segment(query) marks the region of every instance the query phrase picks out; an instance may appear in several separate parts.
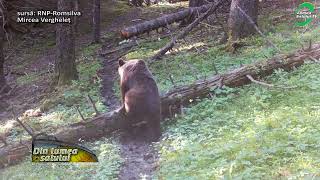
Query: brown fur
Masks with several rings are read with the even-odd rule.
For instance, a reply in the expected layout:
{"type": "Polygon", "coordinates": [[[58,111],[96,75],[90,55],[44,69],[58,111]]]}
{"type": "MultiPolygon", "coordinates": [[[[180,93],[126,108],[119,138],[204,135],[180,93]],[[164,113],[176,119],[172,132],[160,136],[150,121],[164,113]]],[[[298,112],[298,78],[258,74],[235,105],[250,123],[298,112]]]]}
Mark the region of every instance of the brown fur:
{"type": "Polygon", "coordinates": [[[160,127],[161,112],[160,108],[160,98],[157,85],[151,73],[147,67],[144,61],[140,60],[131,60],[125,63],[123,60],[119,60],[119,66],[120,84],[122,99],[123,104],[121,109],[125,111],[128,121],[128,131],[134,132],[131,130],[138,128],[139,134],[150,140],[154,140],[158,139],[161,134],[160,127]]]}

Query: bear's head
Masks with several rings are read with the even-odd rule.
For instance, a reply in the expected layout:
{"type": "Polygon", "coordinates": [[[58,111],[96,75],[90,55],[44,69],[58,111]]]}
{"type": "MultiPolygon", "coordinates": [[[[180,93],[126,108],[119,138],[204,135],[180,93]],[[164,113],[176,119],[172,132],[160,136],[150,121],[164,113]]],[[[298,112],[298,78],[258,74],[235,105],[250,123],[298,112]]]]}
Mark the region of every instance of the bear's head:
{"type": "Polygon", "coordinates": [[[148,71],[148,70],[144,61],[142,60],[137,59],[135,60],[131,60],[127,61],[127,62],[121,59],[120,58],[118,62],[119,64],[118,71],[121,79],[126,74],[132,72],[143,72],[148,71]]]}

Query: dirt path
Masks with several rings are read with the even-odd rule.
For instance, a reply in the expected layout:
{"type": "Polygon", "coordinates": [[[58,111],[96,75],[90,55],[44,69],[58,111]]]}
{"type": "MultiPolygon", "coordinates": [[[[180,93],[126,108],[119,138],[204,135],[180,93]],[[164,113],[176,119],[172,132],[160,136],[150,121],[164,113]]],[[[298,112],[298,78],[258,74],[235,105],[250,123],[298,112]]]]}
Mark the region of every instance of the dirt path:
{"type": "MultiPolygon", "coordinates": [[[[121,157],[125,160],[121,168],[118,179],[123,180],[150,179],[154,174],[155,170],[157,166],[158,159],[158,155],[151,143],[142,142],[136,139],[125,134],[120,136],[121,157]]],[[[113,88],[118,79],[118,71],[117,73],[118,65],[118,58],[126,54],[130,51],[131,47],[128,47],[102,57],[103,61],[103,67],[99,74],[102,79],[102,84],[101,93],[104,100],[105,104],[110,111],[115,109],[120,106],[120,102],[118,97],[116,96],[113,88]]],[[[113,31],[117,31],[122,26],[117,23],[124,22],[134,18],[138,18],[140,13],[134,12],[130,12],[124,16],[116,18],[113,24],[108,28],[107,32],[113,31]]],[[[102,48],[101,52],[106,52],[121,47],[118,45],[119,41],[112,39],[106,40],[106,44],[102,48]]]]}
{"type": "MultiPolygon", "coordinates": [[[[119,178],[121,180],[149,179],[151,179],[156,167],[156,163],[158,160],[158,156],[151,143],[142,142],[138,140],[133,137],[130,137],[124,134],[120,139],[121,153],[122,157],[125,161],[120,171],[119,178]]],[[[101,75],[102,81],[102,86],[101,93],[104,98],[105,104],[110,110],[116,109],[120,104],[119,100],[114,93],[113,85],[118,76],[117,71],[119,54],[123,54],[130,49],[124,49],[113,54],[108,55],[103,62],[103,67],[101,75]]]]}

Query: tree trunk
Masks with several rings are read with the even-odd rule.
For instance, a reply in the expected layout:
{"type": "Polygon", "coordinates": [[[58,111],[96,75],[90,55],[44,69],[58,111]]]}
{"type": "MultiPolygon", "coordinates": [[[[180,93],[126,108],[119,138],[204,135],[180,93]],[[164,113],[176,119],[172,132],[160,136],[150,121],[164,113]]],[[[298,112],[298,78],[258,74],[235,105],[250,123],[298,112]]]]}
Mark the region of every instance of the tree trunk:
{"type": "Polygon", "coordinates": [[[258,12],[258,5],[259,1],[257,0],[232,0],[230,11],[229,22],[228,20],[229,31],[229,35],[228,33],[229,38],[229,42],[230,46],[231,46],[240,39],[243,38],[247,37],[255,33],[255,29],[252,25],[247,18],[238,8],[239,7],[250,17],[257,26],[258,12]]]}
{"type": "Polygon", "coordinates": [[[160,49],[160,51],[150,58],[150,61],[153,61],[159,59],[168,51],[173,48],[177,40],[184,38],[188,33],[202,21],[218,9],[223,3],[222,1],[218,1],[220,2],[208,4],[209,8],[206,12],[200,15],[199,17],[186,27],[185,27],[183,31],[182,31],[176,36],[172,38],[170,42],[166,44],[163,48],[160,49]]]}
{"type": "MultiPolygon", "coordinates": [[[[73,24],[72,22],[73,26],[74,32],[73,32],[75,37],[77,37],[79,35],[78,32],[79,18],[76,16],[74,16],[73,19],[73,24]]],[[[74,11],[79,11],[79,8],[80,4],[79,0],[74,0],[74,11]]]]}
{"type": "MultiPolygon", "coordinates": [[[[181,107],[191,103],[190,99],[209,97],[210,93],[214,93],[213,89],[221,88],[224,85],[230,87],[237,87],[245,85],[251,82],[247,76],[249,75],[255,78],[261,78],[270,75],[276,70],[280,69],[291,70],[304,64],[311,57],[318,60],[320,57],[320,45],[318,44],[311,49],[306,51],[299,50],[291,54],[285,55],[277,56],[267,61],[257,62],[253,64],[246,65],[223,74],[197,81],[192,84],[178,87],[170,91],[162,96],[161,99],[162,118],[170,117],[181,110],[181,107]]],[[[125,115],[114,111],[113,112],[105,113],[87,121],[73,124],[67,127],[62,128],[52,135],[63,141],[72,142],[77,143],[80,138],[84,140],[90,140],[104,136],[111,133],[113,131],[126,127],[125,115]]],[[[26,145],[31,145],[31,140],[26,140],[21,143],[11,144],[0,149],[0,168],[15,164],[21,161],[29,152],[29,147],[26,145]]]]}
{"type": "MultiPolygon", "coordinates": [[[[6,92],[8,88],[7,87],[4,71],[4,61],[3,46],[3,37],[1,33],[0,38],[1,36],[0,43],[0,94],[6,92]]],[[[1,27],[2,29],[2,26],[1,27]]]]}
{"type": "MultiPolygon", "coordinates": [[[[56,54],[56,71],[58,75],[58,84],[59,86],[64,85],[71,84],[72,80],[77,80],[78,78],[78,74],[76,69],[75,56],[75,44],[74,27],[72,23],[58,23],[56,26],[56,45],[57,49],[56,54]]],[[[74,6],[73,0],[59,0],[58,3],[58,11],[69,11],[73,9],[73,4],[74,6]]]]}
{"type": "MultiPolygon", "coordinates": [[[[202,0],[189,0],[189,8],[199,7],[207,3],[205,2],[207,1],[202,0]]],[[[185,26],[193,22],[195,19],[197,15],[198,14],[190,14],[190,16],[182,21],[180,25],[181,26],[185,26]]]]}
{"type": "Polygon", "coordinates": [[[99,43],[100,41],[100,0],[94,0],[93,15],[93,35],[94,35],[93,39],[95,43],[99,43]]]}
{"type": "MultiPolygon", "coordinates": [[[[0,14],[1,15],[0,18],[0,94],[3,93],[8,92],[9,89],[10,91],[10,87],[7,85],[4,72],[4,61],[5,61],[4,57],[3,46],[5,38],[4,24],[3,20],[4,14],[0,14]]],[[[4,13],[4,12],[3,8],[1,12],[4,13]]]]}

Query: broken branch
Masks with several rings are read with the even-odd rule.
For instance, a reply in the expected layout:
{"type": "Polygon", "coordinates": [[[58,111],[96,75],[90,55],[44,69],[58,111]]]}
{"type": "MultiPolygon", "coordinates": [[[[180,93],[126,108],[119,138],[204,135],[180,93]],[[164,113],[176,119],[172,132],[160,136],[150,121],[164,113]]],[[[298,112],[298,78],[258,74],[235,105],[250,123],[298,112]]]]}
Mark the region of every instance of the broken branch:
{"type": "Polygon", "coordinates": [[[208,16],[218,9],[219,6],[223,4],[224,1],[218,1],[220,2],[210,4],[210,8],[204,13],[201,15],[190,24],[181,32],[176,36],[172,38],[172,40],[168,43],[162,48],[161,48],[159,52],[152,57],[151,57],[149,61],[151,62],[157,59],[159,59],[168,51],[173,48],[173,47],[178,39],[182,39],[184,37],[195,27],[208,16]]]}
{"type": "Polygon", "coordinates": [[[99,115],[100,114],[96,107],[95,103],[89,94],[87,96],[90,103],[96,114],[97,115],[99,115]]]}
{"type": "Polygon", "coordinates": [[[270,84],[263,82],[255,80],[251,75],[246,75],[246,76],[251,82],[261,85],[272,88],[277,88],[290,89],[297,88],[297,86],[293,87],[276,86],[272,84],[270,84]]]}

